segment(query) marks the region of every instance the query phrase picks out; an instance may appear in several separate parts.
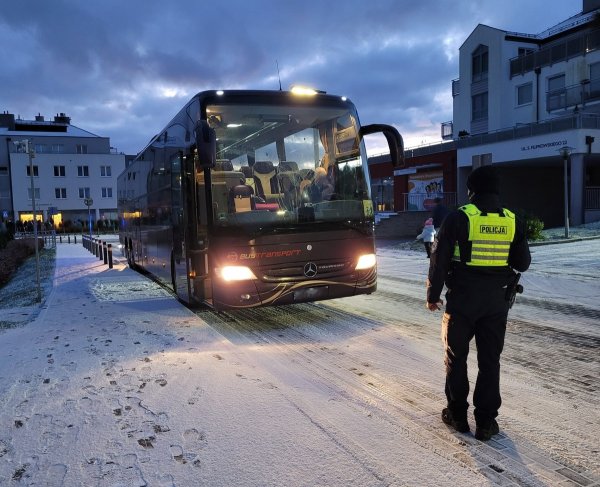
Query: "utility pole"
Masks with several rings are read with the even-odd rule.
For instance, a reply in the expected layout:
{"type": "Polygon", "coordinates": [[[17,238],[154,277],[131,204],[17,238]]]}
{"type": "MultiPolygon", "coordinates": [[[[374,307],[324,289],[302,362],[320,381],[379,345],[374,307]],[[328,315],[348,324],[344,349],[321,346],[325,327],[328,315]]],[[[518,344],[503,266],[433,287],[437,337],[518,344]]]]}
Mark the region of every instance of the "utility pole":
{"type": "Polygon", "coordinates": [[[29,139],[26,139],[14,142],[17,147],[23,148],[28,155],[29,161],[29,166],[31,189],[32,208],[33,218],[33,223],[34,243],[36,262],[36,276],[37,298],[37,303],[41,302],[40,270],[38,236],[37,221],[35,195],[34,174],[33,160],[35,154],[33,145],[29,139]]]}
{"type": "Polygon", "coordinates": [[[564,146],[559,149],[559,151],[563,159],[563,167],[564,203],[564,224],[565,238],[568,239],[570,235],[569,222],[569,195],[568,172],[568,164],[570,156],[574,148],[568,146],[564,146]]]}

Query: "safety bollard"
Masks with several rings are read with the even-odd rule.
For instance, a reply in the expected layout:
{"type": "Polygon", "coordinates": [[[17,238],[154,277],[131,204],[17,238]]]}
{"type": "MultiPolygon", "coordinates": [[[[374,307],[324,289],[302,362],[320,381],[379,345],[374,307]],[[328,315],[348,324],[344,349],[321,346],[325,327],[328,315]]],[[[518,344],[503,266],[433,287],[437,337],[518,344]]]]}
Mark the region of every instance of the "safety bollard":
{"type": "Polygon", "coordinates": [[[59,243],[63,244],[62,243],[62,236],[63,235],[59,236],[59,243]]]}
{"type": "Polygon", "coordinates": [[[103,241],[103,260],[104,264],[107,264],[108,262],[107,248],[107,244],[106,241],[103,241]]]}
{"type": "Polygon", "coordinates": [[[68,244],[70,244],[71,243],[70,236],[69,234],[67,238],[68,238],[68,244]]]}
{"type": "Polygon", "coordinates": [[[74,244],[77,244],[77,235],[74,235],[74,244]]]}
{"type": "Polygon", "coordinates": [[[94,247],[94,253],[95,257],[98,257],[98,241],[94,238],[93,237],[94,247]]]}
{"type": "Polygon", "coordinates": [[[98,241],[98,257],[101,262],[103,259],[103,242],[99,240],[98,241]]]}
{"type": "Polygon", "coordinates": [[[114,268],[113,267],[112,247],[112,246],[113,245],[109,243],[107,247],[108,247],[107,252],[108,250],[108,264],[110,269],[114,268]]]}

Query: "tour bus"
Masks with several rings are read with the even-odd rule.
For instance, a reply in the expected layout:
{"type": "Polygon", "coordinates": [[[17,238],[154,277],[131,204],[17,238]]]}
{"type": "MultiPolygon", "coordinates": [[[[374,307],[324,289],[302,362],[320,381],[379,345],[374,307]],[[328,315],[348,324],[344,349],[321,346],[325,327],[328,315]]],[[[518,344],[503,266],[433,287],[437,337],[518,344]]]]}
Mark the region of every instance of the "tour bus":
{"type": "Polygon", "coordinates": [[[322,300],[375,292],[377,278],[374,235],[374,215],[363,135],[381,132],[385,136],[393,164],[401,164],[403,156],[402,138],[393,126],[375,124],[361,127],[355,107],[347,98],[309,89],[292,89],[288,91],[221,90],[200,92],[157,134],[118,177],[118,202],[121,246],[130,266],[144,271],[172,290],[180,300],[192,306],[207,306],[217,311],[322,300]]]}

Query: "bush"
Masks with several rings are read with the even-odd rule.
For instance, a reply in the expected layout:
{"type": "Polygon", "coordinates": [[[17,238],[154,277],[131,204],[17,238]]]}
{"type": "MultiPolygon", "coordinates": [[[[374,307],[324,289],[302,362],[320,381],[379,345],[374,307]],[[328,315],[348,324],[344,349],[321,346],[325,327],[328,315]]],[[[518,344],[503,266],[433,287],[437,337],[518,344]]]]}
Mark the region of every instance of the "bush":
{"type": "MultiPolygon", "coordinates": [[[[8,282],[13,274],[17,269],[27,258],[35,253],[35,241],[32,237],[31,238],[23,239],[12,240],[8,242],[5,248],[0,250],[0,286],[2,286],[8,282]]],[[[44,246],[44,240],[38,238],[38,249],[42,249],[44,246]]]]}
{"type": "Polygon", "coordinates": [[[542,231],[544,228],[544,223],[538,218],[534,216],[530,215],[525,215],[526,229],[526,238],[530,241],[543,240],[544,238],[542,231]]]}

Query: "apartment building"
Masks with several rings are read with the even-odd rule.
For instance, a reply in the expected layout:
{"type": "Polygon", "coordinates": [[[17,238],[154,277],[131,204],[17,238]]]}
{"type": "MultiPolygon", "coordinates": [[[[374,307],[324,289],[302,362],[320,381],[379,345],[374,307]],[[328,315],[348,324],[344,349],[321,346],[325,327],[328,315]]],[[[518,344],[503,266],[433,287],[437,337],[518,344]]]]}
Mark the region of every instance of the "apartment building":
{"type": "Polygon", "coordinates": [[[4,221],[8,220],[25,222],[32,220],[34,202],[37,219],[53,223],[56,227],[62,222],[79,222],[85,226],[88,219],[110,221],[117,220],[117,176],[125,169],[125,154],[119,154],[111,147],[109,138],[99,136],[72,125],[70,117],[61,112],[50,121],[39,115],[33,120],[25,120],[5,111],[0,117],[0,218],[4,221]]]}
{"type": "Polygon", "coordinates": [[[462,45],[459,52],[459,78],[452,81],[453,121],[442,125],[443,138],[455,140],[457,151],[457,195],[459,201],[466,201],[466,179],[472,170],[480,165],[491,164],[498,166],[503,184],[505,205],[542,217],[547,227],[562,225],[567,215],[572,225],[600,220],[600,0],[583,0],[582,12],[539,34],[515,33],[484,25],[478,25],[462,45]]]}
{"type": "Polygon", "coordinates": [[[433,196],[441,196],[448,203],[467,203],[466,179],[473,169],[484,164],[497,165],[502,180],[504,205],[540,218],[547,228],[568,224],[573,225],[600,220],[600,0],[583,0],[581,12],[538,34],[517,33],[479,24],[459,48],[459,78],[452,81],[453,121],[441,123],[442,143],[406,150],[406,167],[392,169],[387,155],[368,158],[377,210],[400,212],[426,210],[433,196]]]}

